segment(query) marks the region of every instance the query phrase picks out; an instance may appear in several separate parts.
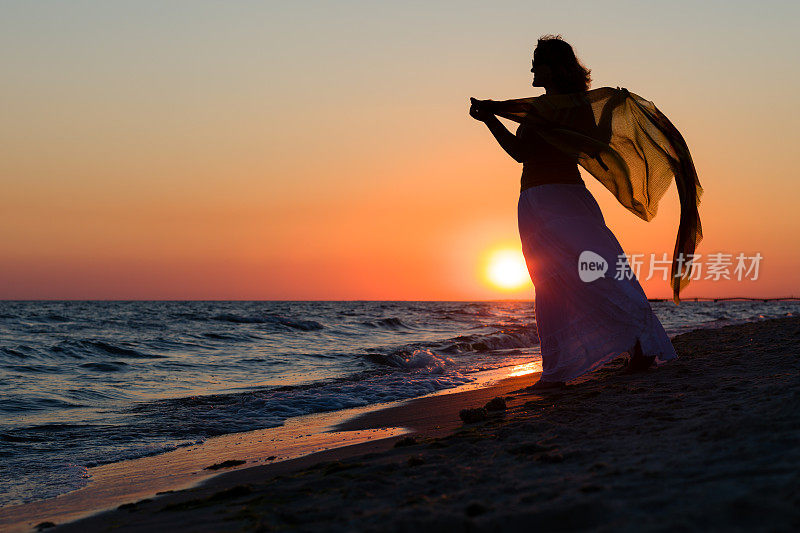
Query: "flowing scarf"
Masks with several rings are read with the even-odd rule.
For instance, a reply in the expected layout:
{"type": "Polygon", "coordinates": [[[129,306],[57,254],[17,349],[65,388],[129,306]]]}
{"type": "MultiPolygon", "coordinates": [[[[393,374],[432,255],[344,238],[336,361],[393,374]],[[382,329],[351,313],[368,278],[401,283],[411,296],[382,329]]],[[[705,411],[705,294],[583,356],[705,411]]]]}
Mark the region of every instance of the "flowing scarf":
{"type": "Polygon", "coordinates": [[[681,208],[680,220],[670,273],[674,304],[680,304],[679,292],[689,283],[696,246],[703,239],[698,210],[702,189],[687,145],[678,130],[653,103],[623,88],[604,87],[580,93],[542,96],[499,101],[485,100],[480,104],[498,116],[535,127],[538,134],[556,148],[577,157],[580,165],[612,192],[622,205],[647,222],[656,216],[658,203],[674,179],[678,190],[681,208]]]}

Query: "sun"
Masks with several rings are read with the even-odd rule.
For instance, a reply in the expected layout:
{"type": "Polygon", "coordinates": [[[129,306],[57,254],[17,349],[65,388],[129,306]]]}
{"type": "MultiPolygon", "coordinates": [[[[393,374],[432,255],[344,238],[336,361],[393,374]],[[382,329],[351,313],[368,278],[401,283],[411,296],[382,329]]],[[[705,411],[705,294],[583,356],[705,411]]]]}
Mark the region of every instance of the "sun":
{"type": "Polygon", "coordinates": [[[526,264],[523,255],[519,249],[509,248],[505,247],[490,251],[487,257],[485,275],[488,282],[494,287],[505,290],[516,290],[530,284],[530,279],[526,264]]]}

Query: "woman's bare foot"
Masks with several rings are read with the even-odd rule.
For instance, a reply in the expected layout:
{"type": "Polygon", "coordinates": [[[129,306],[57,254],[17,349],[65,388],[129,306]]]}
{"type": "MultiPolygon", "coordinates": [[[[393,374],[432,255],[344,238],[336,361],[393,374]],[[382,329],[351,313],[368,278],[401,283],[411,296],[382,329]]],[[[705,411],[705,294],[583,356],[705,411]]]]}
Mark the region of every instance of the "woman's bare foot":
{"type": "Polygon", "coordinates": [[[630,358],[623,370],[623,374],[629,374],[643,372],[652,366],[655,360],[655,356],[644,356],[641,346],[640,340],[637,338],[636,344],[634,346],[629,352],[630,358]]]}

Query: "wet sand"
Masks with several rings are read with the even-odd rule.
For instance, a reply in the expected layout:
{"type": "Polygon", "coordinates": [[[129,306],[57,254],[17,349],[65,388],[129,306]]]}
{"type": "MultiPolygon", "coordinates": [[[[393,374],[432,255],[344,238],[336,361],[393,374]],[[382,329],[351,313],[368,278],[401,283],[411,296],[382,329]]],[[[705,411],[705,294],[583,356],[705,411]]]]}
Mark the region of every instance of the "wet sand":
{"type": "MultiPolygon", "coordinates": [[[[790,531],[800,528],[800,318],[785,318],[685,333],[672,339],[680,358],[640,374],[622,375],[622,357],[556,392],[534,394],[518,390],[538,379],[536,374],[511,378],[488,388],[422,398],[397,407],[364,414],[336,426],[343,431],[406,427],[412,432],[278,463],[243,469],[216,476],[193,488],[151,498],[59,527],[55,531],[227,531],[231,530],[386,531],[595,530],[599,531],[750,530],[790,531]],[[508,409],[491,414],[487,420],[465,425],[457,418],[460,408],[481,406],[496,396],[506,397],[508,409]]],[[[65,516],[52,515],[51,522],[65,523],[65,516]]]]}

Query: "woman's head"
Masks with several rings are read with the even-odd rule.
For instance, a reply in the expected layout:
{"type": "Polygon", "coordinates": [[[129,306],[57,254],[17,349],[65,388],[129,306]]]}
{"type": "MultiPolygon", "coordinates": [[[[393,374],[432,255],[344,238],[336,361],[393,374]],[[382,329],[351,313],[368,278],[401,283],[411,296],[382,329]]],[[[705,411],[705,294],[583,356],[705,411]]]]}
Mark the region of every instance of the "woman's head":
{"type": "Polygon", "coordinates": [[[534,51],[533,62],[531,70],[534,74],[533,86],[550,87],[559,93],[571,93],[589,90],[591,80],[590,70],[584,67],[577,58],[571,46],[558,35],[547,35],[540,38],[534,51]]]}

